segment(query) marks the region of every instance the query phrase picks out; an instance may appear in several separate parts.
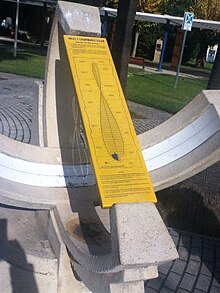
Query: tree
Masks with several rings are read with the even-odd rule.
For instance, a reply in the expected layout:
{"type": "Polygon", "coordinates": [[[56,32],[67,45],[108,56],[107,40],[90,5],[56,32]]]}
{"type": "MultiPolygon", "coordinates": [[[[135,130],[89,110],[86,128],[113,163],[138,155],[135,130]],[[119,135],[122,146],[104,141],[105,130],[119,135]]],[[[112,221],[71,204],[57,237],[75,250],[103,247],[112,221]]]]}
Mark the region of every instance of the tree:
{"type": "Polygon", "coordinates": [[[199,49],[198,53],[196,57],[196,64],[199,64],[201,60],[205,60],[207,51],[209,45],[215,45],[217,41],[217,38],[218,34],[216,31],[212,31],[203,29],[197,29],[193,31],[194,38],[198,41],[199,45],[199,49]]]}
{"type": "MultiPolygon", "coordinates": [[[[184,11],[190,11],[194,13],[195,17],[199,19],[216,20],[220,19],[220,0],[184,0],[186,1],[178,0],[162,0],[161,4],[159,8],[160,13],[165,14],[169,14],[177,16],[183,16],[184,11]]],[[[190,34],[194,44],[194,48],[198,48],[197,52],[196,61],[203,60],[206,56],[208,45],[214,45],[216,41],[217,33],[213,31],[202,29],[193,29],[190,34]],[[196,44],[197,41],[198,47],[196,44]]],[[[191,50],[192,54],[196,50],[191,50]]]]}
{"type": "Polygon", "coordinates": [[[158,11],[162,14],[168,14],[176,16],[183,16],[185,11],[190,11],[192,10],[192,6],[195,0],[184,0],[186,1],[180,0],[162,0],[158,8],[158,11]]]}
{"type": "Polygon", "coordinates": [[[136,53],[138,57],[142,57],[146,59],[153,60],[155,51],[156,40],[162,37],[164,32],[164,26],[163,24],[159,24],[147,22],[143,22],[140,27],[140,30],[138,42],[137,53],[136,53]]]}
{"type": "MultiPolygon", "coordinates": [[[[219,20],[220,18],[220,1],[218,0],[194,0],[194,3],[192,7],[192,11],[194,12],[196,18],[200,19],[213,20],[219,20]]],[[[199,29],[201,30],[197,30],[195,36],[200,46],[200,49],[196,58],[197,63],[200,60],[204,59],[206,56],[207,49],[209,45],[214,45],[217,41],[218,32],[214,31],[207,31],[209,30],[199,29]]]]}
{"type": "Polygon", "coordinates": [[[137,10],[141,12],[150,13],[154,13],[158,12],[158,8],[161,4],[162,0],[139,0],[138,3],[137,10]]]}
{"type": "Polygon", "coordinates": [[[197,18],[209,20],[219,20],[220,16],[220,1],[218,0],[194,0],[194,3],[192,7],[192,10],[197,18]]]}
{"type": "MultiPolygon", "coordinates": [[[[156,13],[158,8],[160,5],[162,0],[138,0],[137,3],[137,11],[141,12],[150,13],[156,13]]],[[[140,33],[146,30],[146,23],[139,21],[135,21],[134,28],[133,26],[134,34],[134,42],[132,51],[131,56],[135,57],[137,49],[139,37],[140,33]]],[[[110,7],[117,8],[118,6],[118,0],[108,0],[107,2],[106,0],[106,5],[110,7]]]]}
{"type": "MultiPolygon", "coordinates": [[[[155,13],[157,12],[162,0],[139,0],[138,3],[137,7],[137,11],[147,13],[155,13]]],[[[137,48],[138,44],[139,36],[142,30],[143,32],[146,27],[146,23],[140,21],[136,21],[134,27],[134,32],[135,32],[133,48],[131,55],[133,57],[137,56],[136,55],[137,48]]]]}
{"type": "MultiPolygon", "coordinates": [[[[218,0],[201,0],[199,1],[197,0],[194,6],[194,12],[198,18],[208,19],[213,20],[219,20],[220,16],[220,1],[218,0]]],[[[207,89],[220,89],[219,75],[220,73],[220,46],[219,46],[217,52],[214,64],[211,73],[208,83],[207,89]]],[[[206,46],[207,47],[203,50],[205,51],[203,54],[206,52],[208,45],[210,45],[210,40],[206,41],[208,40],[204,34],[203,40],[201,37],[201,43],[203,43],[202,47],[206,46]],[[208,44],[206,43],[209,42],[208,44]]],[[[213,32],[213,36],[212,41],[213,44],[218,42],[218,44],[220,44],[218,37],[218,33],[217,32],[213,32]]]]}

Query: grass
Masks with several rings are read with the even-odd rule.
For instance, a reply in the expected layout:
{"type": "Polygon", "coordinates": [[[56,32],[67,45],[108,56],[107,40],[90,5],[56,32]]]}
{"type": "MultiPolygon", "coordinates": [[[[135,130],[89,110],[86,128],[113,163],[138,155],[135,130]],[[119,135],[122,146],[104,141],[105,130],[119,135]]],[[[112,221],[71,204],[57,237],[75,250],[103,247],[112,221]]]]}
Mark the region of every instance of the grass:
{"type": "Polygon", "coordinates": [[[129,71],[127,87],[127,98],[132,101],[141,104],[166,111],[170,113],[176,113],[192,100],[201,90],[206,89],[207,84],[207,80],[192,79],[180,77],[177,88],[174,89],[175,76],[160,74],[148,73],[141,70],[130,68],[129,71]]]}
{"type": "Polygon", "coordinates": [[[18,50],[17,56],[15,59],[13,56],[13,50],[11,46],[5,47],[4,45],[4,48],[0,46],[0,72],[12,73],[15,74],[32,77],[41,79],[44,78],[45,62],[46,58],[45,54],[43,54],[39,53],[39,50],[30,50],[30,48],[23,48],[18,50]]]}
{"type": "MultiPolygon", "coordinates": [[[[183,107],[195,96],[202,90],[206,88],[207,81],[184,78],[180,78],[177,89],[173,89],[175,77],[162,74],[150,74],[140,69],[130,68],[128,78],[127,96],[129,100],[159,109],[161,109],[171,113],[175,113],[183,107]]],[[[2,46],[0,46],[0,72],[4,72],[37,78],[43,79],[44,77],[46,54],[41,54],[39,48],[24,47],[26,46],[19,44],[17,58],[13,58],[13,46],[9,44],[2,46]]],[[[189,70],[193,68],[190,66],[189,70]]]]}
{"type": "MultiPolygon", "coordinates": [[[[181,72],[188,73],[197,74],[205,77],[209,77],[209,75],[211,71],[213,64],[205,62],[204,67],[205,68],[199,68],[195,66],[195,62],[190,62],[184,65],[181,65],[181,72]]],[[[153,61],[147,60],[145,60],[145,64],[150,67],[154,67],[156,69],[158,66],[158,64],[153,61]]],[[[163,62],[163,69],[170,69],[170,63],[163,62]]]]}

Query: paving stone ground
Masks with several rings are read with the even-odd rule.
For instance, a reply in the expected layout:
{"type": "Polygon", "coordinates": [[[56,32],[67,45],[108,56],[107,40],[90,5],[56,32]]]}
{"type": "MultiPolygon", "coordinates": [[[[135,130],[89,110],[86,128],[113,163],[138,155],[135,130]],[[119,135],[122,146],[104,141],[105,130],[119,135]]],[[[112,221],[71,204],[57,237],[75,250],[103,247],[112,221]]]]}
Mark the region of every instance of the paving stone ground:
{"type": "Polygon", "coordinates": [[[168,263],[159,267],[159,278],[149,281],[145,283],[146,293],[165,292],[170,292],[185,293],[189,292],[200,293],[209,292],[214,293],[220,292],[220,239],[210,238],[200,235],[176,230],[169,227],[170,234],[177,248],[180,258],[171,263],[168,263]]]}
{"type": "Polygon", "coordinates": [[[25,143],[30,143],[31,133],[32,107],[34,79],[29,78],[25,78],[18,76],[10,74],[1,73],[0,76],[0,133],[9,137],[25,143]]]}
{"type": "MultiPolygon", "coordinates": [[[[220,293],[220,239],[207,237],[200,235],[168,228],[171,236],[179,252],[179,259],[171,263],[159,266],[159,278],[145,282],[145,293],[151,293],[159,292],[164,293],[168,292],[185,293],[189,292],[198,293],[210,292],[211,293],[220,293]]],[[[25,143],[29,143],[31,136],[31,122],[34,79],[22,77],[14,75],[0,73],[0,133],[25,143]]],[[[170,117],[170,114],[150,108],[144,108],[148,113],[147,118],[143,117],[140,112],[140,117],[135,117],[133,120],[137,133],[141,133],[156,126],[170,117]]]]}

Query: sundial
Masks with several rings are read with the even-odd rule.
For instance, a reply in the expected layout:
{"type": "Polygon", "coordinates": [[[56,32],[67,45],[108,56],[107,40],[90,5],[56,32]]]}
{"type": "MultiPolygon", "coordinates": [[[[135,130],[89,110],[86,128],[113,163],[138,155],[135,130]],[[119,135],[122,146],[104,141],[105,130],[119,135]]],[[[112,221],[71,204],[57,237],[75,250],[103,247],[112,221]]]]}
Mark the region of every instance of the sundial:
{"type": "Polygon", "coordinates": [[[96,178],[100,194],[102,205],[104,208],[111,207],[114,203],[151,201],[156,202],[156,199],[151,181],[148,173],[146,167],[139,144],[129,112],[106,40],[103,38],[99,38],[75,36],[64,36],[66,47],[79,106],[96,178]]]}

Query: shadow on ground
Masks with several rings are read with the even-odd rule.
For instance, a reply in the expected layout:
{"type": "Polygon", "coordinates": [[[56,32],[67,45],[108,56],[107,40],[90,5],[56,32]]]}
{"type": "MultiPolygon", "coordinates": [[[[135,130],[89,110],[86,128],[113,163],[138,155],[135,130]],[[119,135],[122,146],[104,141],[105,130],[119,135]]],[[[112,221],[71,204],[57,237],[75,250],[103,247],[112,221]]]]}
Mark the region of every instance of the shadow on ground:
{"type": "MultiPolygon", "coordinates": [[[[8,240],[7,234],[7,219],[0,219],[0,261],[4,261],[10,266],[9,273],[10,271],[11,288],[13,293],[26,292],[37,293],[39,292],[37,286],[34,275],[34,269],[32,264],[28,263],[28,261],[24,250],[20,244],[16,239],[12,240],[8,240]]],[[[1,272],[1,277],[6,277],[1,272]]]]}
{"type": "Polygon", "coordinates": [[[220,206],[220,200],[215,206],[216,213],[206,204],[204,199],[202,195],[198,192],[186,187],[175,186],[171,188],[161,191],[157,193],[158,201],[157,207],[161,215],[167,226],[177,229],[192,232],[206,235],[214,237],[220,238],[220,223],[219,219],[216,215],[217,211],[219,214],[220,206]]]}

